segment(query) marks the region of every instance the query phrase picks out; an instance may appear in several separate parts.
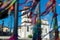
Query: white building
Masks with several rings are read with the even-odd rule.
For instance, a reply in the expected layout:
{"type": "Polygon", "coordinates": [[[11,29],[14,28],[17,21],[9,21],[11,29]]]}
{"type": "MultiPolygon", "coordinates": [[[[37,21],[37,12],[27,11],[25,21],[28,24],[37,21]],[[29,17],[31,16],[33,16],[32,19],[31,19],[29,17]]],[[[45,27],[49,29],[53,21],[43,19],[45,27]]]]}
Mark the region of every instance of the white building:
{"type": "MultiPolygon", "coordinates": [[[[21,20],[22,24],[21,25],[19,29],[18,27],[18,35],[22,38],[28,38],[28,35],[32,35],[33,33],[32,34],[32,29],[33,25],[31,23],[31,19],[27,17],[27,14],[26,14],[22,16],[21,15],[22,21],[21,20]]],[[[26,11],[22,11],[22,15],[24,12],[26,11]]]]}
{"type": "MultiPolygon", "coordinates": [[[[33,25],[31,23],[31,19],[26,16],[30,14],[29,12],[28,14],[26,14],[22,16],[21,15],[22,21],[21,20],[22,24],[21,25],[18,29],[18,35],[22,38],[28,38],[28,35],[33,35],[33,30],[32,29],[33,25]]],[[[49,34],[47,35],[46,34],[49,32],[49,25],[47,20],[41,20],[41,24],[42,22],[41,26],[42,30],[42,40],[49,40],[50,39],[49,34]],[[47,36],[44,37],[43,37],[45,34],[47,36]]],[[[26,11],[22,11],[22,14],[27,11],[29,10],[24,10],[26,11]]]]}
{"type": "Polygon", "coordinates": [[[42,40],[50,40],[50,37],[48,33],[49,33],[49,28],[50,30],[49,25],[47,20],[41,20],[41,24],[42,32],[42,40]]]}

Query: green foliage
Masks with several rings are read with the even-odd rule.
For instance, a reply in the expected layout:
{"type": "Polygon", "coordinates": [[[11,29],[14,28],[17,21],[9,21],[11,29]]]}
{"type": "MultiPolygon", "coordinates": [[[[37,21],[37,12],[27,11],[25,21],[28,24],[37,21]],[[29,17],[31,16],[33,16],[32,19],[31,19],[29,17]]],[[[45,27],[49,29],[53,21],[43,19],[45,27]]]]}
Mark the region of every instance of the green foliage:
{"type": "Polygon", "coordinates": [[[38,22],[40,25],[41,21],[42,20],[37,20],[37,24],[38,22]]]}
{"type": "Polygon", "coordinates": [[[28,38],[32,38],[32,37],[31,33],[29,36],[28,34],[28,38]]]}

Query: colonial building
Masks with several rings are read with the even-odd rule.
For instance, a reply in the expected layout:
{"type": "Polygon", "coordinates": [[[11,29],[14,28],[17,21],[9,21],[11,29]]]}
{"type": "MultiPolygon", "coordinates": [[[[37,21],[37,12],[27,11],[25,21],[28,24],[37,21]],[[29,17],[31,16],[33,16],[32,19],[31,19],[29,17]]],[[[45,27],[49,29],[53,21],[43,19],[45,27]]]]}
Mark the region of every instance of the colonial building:
{"type": "MultiPolygon", "coordinates": [[[[18,27],[18,35],[22,38],[27,38],[29,36],[27,35],[32,35],[32,29],[33,25],[31,23],[31,19],[27,17],[27,14],[26,14],[22,16],[21,15],[22,21],[21,20],[22,23],[20,27],[18,27]]],[[[24,12],[26,11],[22,11],[22,15],[24,12]]]]}
{"type": "Polygon", "coordinates": [[[2,27],[2,25],[0,25],[0,36],[7,36],[11,34],[10,32],[10,28],[5,26],[2,27]]]}
{"type": "MultiPolygon", "coordinates": [[[[28,35],[33,35],[33,27],[35,26],[33,24],[31,24],[31,22],[32,21],[31,18],[28,18],[28,15],[30,14],[30,12],[27,14],[27,12],[26,11],[28,11],[28,10],[24,10],[24,11],[22,11],[22,14],[24,14],[24,15],[21,16],[22,20],[21,21],[22,23],[20,27],[18,27],[18,35],[19,35],[19,37],[21,37],[21,38],[28,38],[28,35]],[[25,14],[24,13],[25,13],[25,14]]],[[[49,40],[50,39],[49,34],[47,34],[49,31],[50,28],[49,28],[49,25],[47,20],[43,20],[43,19],[41,20],[41,29],[42,29],[42,35],[41,36],[42,36],[42,40],[49,40]],[[46,34],[47,34],[47,35],[46,34]],[[46,35],[46,36],[45,36],[46,35]]],[[[28,7],[26,7],[27,9],[28,7]]]]}
{"type": "Polygon", "coordinates": [[[0,25],[0,31],[5,32],[10,32],[10,28],[5,26],[2,27],[2,25],[0,25]]]}
{"type": "Polygon", "coordinates": [[[50,37],[48,33],[49,33],[49,28],[50,30],[49,25],[47,20],[41,20],[41,24],[42,32],[42,40],[50,40],[50,37]]]}

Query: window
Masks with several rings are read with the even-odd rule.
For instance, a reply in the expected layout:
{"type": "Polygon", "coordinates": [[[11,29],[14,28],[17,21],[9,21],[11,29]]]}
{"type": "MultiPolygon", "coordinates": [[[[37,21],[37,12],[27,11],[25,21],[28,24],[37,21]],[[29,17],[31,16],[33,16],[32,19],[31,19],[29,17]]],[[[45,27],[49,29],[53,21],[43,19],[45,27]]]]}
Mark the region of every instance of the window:
{"type": "Polygon", "coordinates": [[[27,26],[27,32],[29,32],[29,26],[27,26]]]}
{"type": "Polygon", "coordinates": [[[20,28],[21,30],[21,27],[20,28]]]}
{"type": "Polygon", "coordinates": [[[47,29],[45,29],[45,33],[47,33],[47,29]]]}

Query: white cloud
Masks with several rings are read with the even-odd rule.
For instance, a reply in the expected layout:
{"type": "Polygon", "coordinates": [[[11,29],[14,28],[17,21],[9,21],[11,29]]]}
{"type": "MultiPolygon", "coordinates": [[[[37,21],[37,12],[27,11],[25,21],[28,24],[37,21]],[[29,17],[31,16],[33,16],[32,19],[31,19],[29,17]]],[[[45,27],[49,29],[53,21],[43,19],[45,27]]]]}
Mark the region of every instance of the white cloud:
{"type": "Polygon", "coordinates": [[[60,6],[60,4],[57,5],[60,6]]]}
{"type": "Polygon", "coordinates": [[[58,26],[60,26],[60,21],[58,21],[58,26]]]}
{"type": "Polygon", "coordinates": [[[60,21],[58,21],[58,24],[60,24],[60,21]]]}

